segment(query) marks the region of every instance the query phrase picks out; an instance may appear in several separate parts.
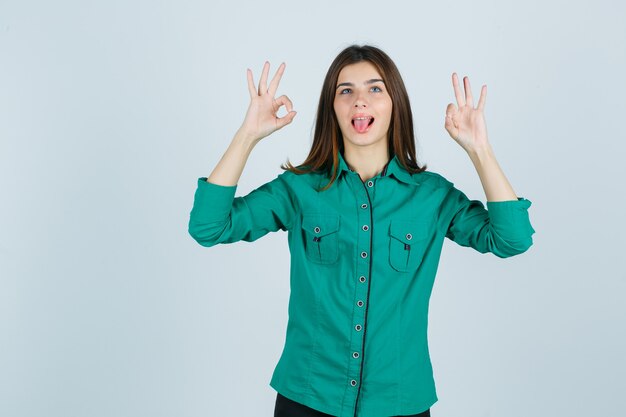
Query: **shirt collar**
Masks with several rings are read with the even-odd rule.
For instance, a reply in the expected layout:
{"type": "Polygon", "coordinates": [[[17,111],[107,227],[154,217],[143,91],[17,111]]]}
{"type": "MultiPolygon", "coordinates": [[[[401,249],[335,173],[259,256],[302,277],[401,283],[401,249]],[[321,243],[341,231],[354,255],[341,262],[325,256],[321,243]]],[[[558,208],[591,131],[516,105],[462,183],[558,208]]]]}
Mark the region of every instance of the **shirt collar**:
{"type": "MultiPolygon", "coordinates": [[[[395,154],[394,157],[386,164],[381,173],[381,177],[388,176],[392,176],[398,180],[408,184],[418,184],[408,171],[406,171],[399,161],[395,154]]],[[[338,175],[345,171],[346,173],[353,172],[349,168],[340,151],[338,154],[339,162],[339,170],[338,175]]]]}

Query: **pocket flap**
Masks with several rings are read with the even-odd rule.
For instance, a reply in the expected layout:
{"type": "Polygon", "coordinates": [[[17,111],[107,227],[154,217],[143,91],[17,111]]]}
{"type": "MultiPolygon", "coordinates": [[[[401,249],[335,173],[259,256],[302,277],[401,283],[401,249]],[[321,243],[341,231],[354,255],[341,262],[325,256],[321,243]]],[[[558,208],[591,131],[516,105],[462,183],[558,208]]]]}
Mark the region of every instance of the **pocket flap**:
{"type": "Polygon", "coordinates": [[[322,237],[329,234],[339,231],[340,217],[335,215],[304,215],[303,218],[302,227],[306,232],[318,237],[322,237]]]}
{"type": "Polygon", "coordinates": [[[410,244],[423,239],[427,237],[431,226],[429,222],[419,221],[414,221],[392,220],[390,226],[390,236],[406,244],[410,244]]]}

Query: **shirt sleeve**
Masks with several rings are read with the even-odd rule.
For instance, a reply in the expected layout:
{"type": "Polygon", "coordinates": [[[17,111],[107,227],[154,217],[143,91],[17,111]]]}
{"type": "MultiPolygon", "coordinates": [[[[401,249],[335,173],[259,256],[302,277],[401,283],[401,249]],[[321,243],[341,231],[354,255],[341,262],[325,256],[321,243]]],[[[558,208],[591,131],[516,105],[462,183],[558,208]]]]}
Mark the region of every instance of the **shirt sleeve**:
{"type": "Polygon", "coordinates": [[[273,231],[290,229],[293,222],[294,209],[290,196],[289,189],[281,173],[276,179],[261,186],[243,197],[235,197],[236,186],[223,186],[207,182],[205,177],[199,177],[195,191],[193,207],[190,213],[188,232],[200,245],[209,247],[221,243],[232,243],[241,240],[251,242],[273,231]]]}
{"type": "Polygon", "coordinates": [[[446,236],[461,246],[471,247],[482,253],[490,252],[499,257],[503,258],[520,254],[528,250],[533,243],[532,236],[535,232],[530,222],[528,209],[532,204],[530,200],[520,197],[516,200],[493,202],[487,201],[487,209],[480,200],[469,200],[465,194],[453,186],[446,199],[445,204],[451,209],[453,214],[447,231],[446,236]]]}

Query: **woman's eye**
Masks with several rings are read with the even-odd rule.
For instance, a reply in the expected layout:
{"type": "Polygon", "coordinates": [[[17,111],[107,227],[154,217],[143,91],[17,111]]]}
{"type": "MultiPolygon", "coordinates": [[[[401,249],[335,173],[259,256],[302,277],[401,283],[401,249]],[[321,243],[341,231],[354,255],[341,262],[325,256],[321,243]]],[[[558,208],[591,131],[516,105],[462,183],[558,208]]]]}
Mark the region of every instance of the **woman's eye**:
{"type": "MultiPolygon", "coordinates": [[[[340,96],[341,95],[349,94],[352,93],[352,89],[350,88],[345,88],[339,91],[340,96]]],[[[371,92],[379,93],[383,91],[380,87],[376,86],[372,86],[370,89],[371,92]]]]}

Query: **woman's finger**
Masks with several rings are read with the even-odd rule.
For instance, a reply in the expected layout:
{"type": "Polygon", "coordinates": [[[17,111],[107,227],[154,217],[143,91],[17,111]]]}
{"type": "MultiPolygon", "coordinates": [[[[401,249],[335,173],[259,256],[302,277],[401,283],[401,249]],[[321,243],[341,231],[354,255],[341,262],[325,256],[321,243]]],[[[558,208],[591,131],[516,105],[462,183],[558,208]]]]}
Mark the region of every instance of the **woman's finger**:
{"type": "Polygon", "coordinates": [[[297,113],[296,111],[290,111],[290,112],[281,118],[277,118],[276,122],[279,129],[283,127],[292,122],[297,113]]]}
{"type": "Polygon", "coordinates": [[[291,112],[293,109],[293,105],[291,101],[286,95],[283,95],[274,100],[276,110],[278,110],[283,104],[286,108],[287,112],[291,112]]]}
{"type": "Polygon", "coordinates": [[[267,91],[267,81],[269,70],[270,63],[267,60],[264,65],[259,83],[258,92],[258,96],[265,94],[267,91]]]}
{"type": "Polygon", "coordinates": [[[464,79],[464,83],[465,93],[466,103],[468,106],[473,107],[473,96],[471,92],[471,88],[469,80],[469,77],[465,76],[464,79]]]}
{"type": "Polygon", "coordinates": [[[458,104],[459,108],[465,105],[465,101],[462,94],[459,86],[458,77],[456,73],[453,73],[452,78],[455,96],[457,101],[457,106],[458,104]]]}
{"type": "Polygon", "coordinates": [[[280,118],[276,117],[276,124],[279,129],[290,123],[291,123],[297,112],[293,110],[293,105],[290,99],[285,95],[283,95],[274,100],[276,112],[280,107],[285,106],[288,113],[284,116],[280,118]]]}
{"type": "Polygon", "coordinates": [[[252,98],[257,95],[257,91],[254,84],[252,71],[249,69],[247,69],[247,75],[248,87],[251,98],[252,98]]]}
{"type": "Polygon", "coordinates": [[[451,120],[457,112],[457,108],[456,107],[453,103],[449,103],[447,107],[446,108],[446,118],[448,118],[451,120]]]}
{"type": "Polygon", "coordinates": [[[279,67],[269,86],[268,92],[272,97],[275,94],[285,69],[286,65],[285,63],[282,63],[279,67]]]}
{"type": "Polygon", "coordinates": [[[487,87],[488,86],[484,85],[482,87],[478,105],[478,109],[484,110],[486,99],[487,91],[487,87]]]}
{"type": "Polygon", "coordinates": [[[456,139],[458,136],[458,129],[455,125],[453,118],[456,115],[457,111],[453,103],[449,103],[446,109],[446,113],[444,127],[448,132],[452,138],[456,139]]]}

